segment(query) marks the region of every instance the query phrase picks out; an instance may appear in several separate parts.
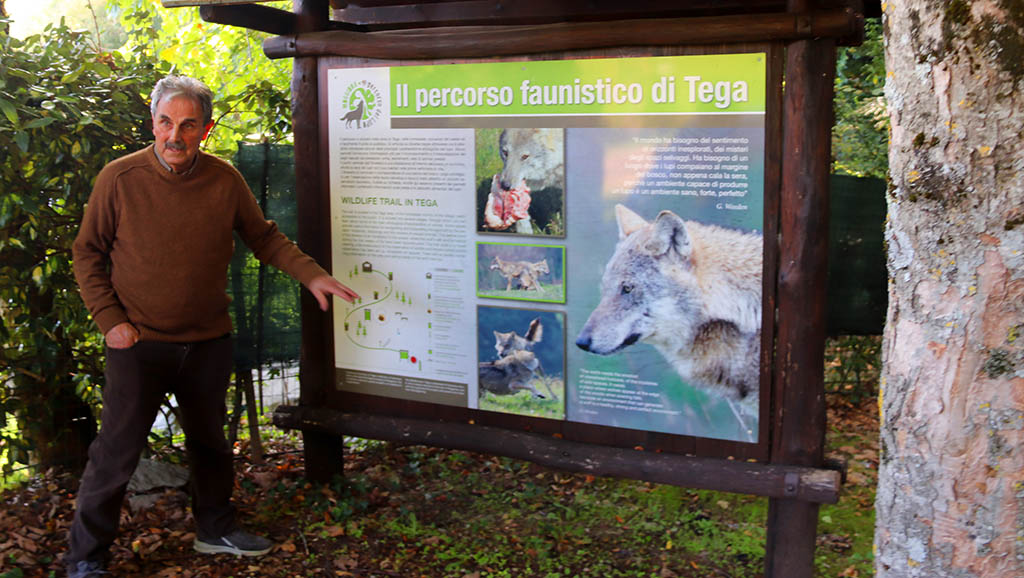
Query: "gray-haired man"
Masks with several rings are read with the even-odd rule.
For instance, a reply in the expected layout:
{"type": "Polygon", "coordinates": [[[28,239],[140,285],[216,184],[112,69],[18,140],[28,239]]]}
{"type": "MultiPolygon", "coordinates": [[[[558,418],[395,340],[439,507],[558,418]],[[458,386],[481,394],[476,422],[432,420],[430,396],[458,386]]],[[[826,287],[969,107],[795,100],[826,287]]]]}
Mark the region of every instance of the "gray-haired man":
{"type": "Polygon", "coordinates": [[[166,393],[174,393],[180,409],[191,471],[192,511],[198,528],[194,547],[198,552],[261,555],[272,549],[270,540],[247,533],[238,526],[230,499],[234,481],[231,449],[224,437],[225,396],[232,368],[232,346],[226,271],[233,249],[234,230],[260,260],[280,268],[307,287],[325,311],[331,294],[352,302],[357,295],[329,275],[266,220],[240,174],[228,164],[198,149],[212,127],[212,93],[204,84],[191,78],[170,76],[158,82],[152,93],[153,145],[112,162],[98,174],[73,251],[75,275],[84,301],[108,345],[101,431],[89,450],[89,459],[80,484],[75,515],[64,560],[69,575],[77,578],[102,574],[115,536],[126,486],[144,448],[149,431],[166,393]]]}

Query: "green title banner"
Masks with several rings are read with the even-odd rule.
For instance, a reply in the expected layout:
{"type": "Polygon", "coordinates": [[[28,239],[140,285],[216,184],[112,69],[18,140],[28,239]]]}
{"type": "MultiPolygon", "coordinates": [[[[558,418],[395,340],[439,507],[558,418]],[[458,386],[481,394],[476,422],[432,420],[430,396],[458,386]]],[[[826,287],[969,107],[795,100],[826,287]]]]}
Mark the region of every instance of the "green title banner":
{"type": "Polygon", "coordinates": [[[765,113],[766,58],[764,53],[525,62],[508,62],[396,67],[390,69],[392,118],[482,116],[718,114],[738,114],[765,113]]]}

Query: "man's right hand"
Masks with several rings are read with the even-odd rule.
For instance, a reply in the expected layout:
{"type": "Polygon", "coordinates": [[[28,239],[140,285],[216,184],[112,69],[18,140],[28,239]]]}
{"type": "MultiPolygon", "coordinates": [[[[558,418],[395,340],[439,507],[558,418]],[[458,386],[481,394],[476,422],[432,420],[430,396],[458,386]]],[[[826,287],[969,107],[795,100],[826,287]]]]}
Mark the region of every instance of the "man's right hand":
{"type": "Polygon", "coordinates": [[[116,349],[126,349],[132,347],[139,339],[139,332],[130,322],[123,322],[110,329],[105,335],[106,344],[111,348],[116,349]]]}

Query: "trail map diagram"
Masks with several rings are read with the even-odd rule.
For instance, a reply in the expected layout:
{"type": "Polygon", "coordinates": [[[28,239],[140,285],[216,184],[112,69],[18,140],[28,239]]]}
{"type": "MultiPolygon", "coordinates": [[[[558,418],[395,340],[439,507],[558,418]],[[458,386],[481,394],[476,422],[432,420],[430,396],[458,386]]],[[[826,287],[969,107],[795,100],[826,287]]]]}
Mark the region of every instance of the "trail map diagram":
{"type": "Polygon", "coordinates": [[[426,295],[421,296],[419,287],[406,288],[396,282],[394,272],[378,270],[367,260],[350,268],[346,274],[345,282],[359,294],[360,298],[353,304],[349,304],[343,316],[343,332],[346,342],[359,350],[354,357],[361,367],[398,370],[404,374],[415,374],[423,371],[423,364],[430,351],[424,347],[430,323],[426,295]]]}

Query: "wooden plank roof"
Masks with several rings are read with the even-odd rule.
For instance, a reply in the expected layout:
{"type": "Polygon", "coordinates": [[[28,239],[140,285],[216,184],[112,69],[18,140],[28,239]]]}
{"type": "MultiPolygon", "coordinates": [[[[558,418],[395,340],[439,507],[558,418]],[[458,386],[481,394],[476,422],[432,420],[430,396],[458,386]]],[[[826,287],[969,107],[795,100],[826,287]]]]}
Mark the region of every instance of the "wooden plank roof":
{"type": "Polygon", "coordinates": [[[200,13],[205,21],[249,28],[279,35],[266,41],[263,48],[270,58],[323,54],[345,54],[353,56],[404,58],[464,57],[482,44],[489,45],[496,56],[512,50],[519,53],[574,49],[581,42],[593,47],[627,46],[638,43],[672,44],[764,40],[789,40],[821,36],[836,37],[842,44],[858,44],[862,39],[862,19],[880,13],[880,2],[852,0],[808,0],[792,3],[806,8],[798,12],[790,11],[791,2],[783,0],[423,0],[413,2],[406,0],[304,0],[304,14],[314,5],[321,15],[312,22],[301,20],[297,14],[259,4],[224,5],[235,0],[193,0],[197,2],[219,2],[201,6],[200,13]]]}
{"type": "MultiPolygon", "coordinates": [[[[333,11],[332,20],[373,30],[446,26],[507,25],[536,24],[560,22],[584,22],[654,18],[671,18],[782,13],[787,11],[787,2],[783,0],[573,0],[423,0],[412,2],[405,0],[359,0],[353,3],[342,0],[330,0],[333,11]]],[[[880,1],[863,2],[846,0],[819,0],[808,4],[816,10],[848,8],[867,17],[880,15],[880,1]]]]}
{"type": "MultiPolygon", "coordinates": [[[[525,25],[725,16],[787,14],[787,2],[783,0],[580,0],[404,0],[324,0],[330,2],[330,17],[327,28],[366,32],[418,28],[525,25]]],[[[298,32],[296,18],[293,13],[243,0],[162,0],[168,5],[200,4],[204,20],[279,34],[294,34],[298,32]]],[[[865,18],[880,16],[880,0],[817,0],[807,2],[811,12],[826,12],[846,9],[865,18]]]]}

